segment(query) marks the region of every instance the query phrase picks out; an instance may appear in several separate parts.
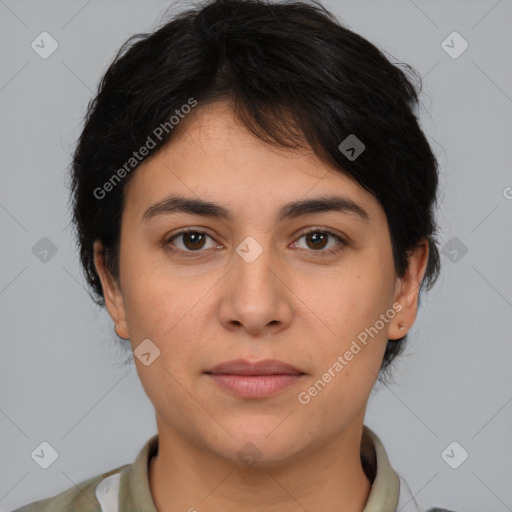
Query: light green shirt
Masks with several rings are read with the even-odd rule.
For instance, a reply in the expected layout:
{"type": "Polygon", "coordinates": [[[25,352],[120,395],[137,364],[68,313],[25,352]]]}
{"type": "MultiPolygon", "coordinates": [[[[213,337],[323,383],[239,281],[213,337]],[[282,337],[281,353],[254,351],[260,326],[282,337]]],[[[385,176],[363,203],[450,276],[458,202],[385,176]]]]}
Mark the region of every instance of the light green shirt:
{"type": "MultiPolygon", "coordinates": [[[[133,464],[124,465],[82,482],[78,484],[55,496],[31,503],[15,510],[14,512],[157,512],[149,487],[148,470],[150,458],[158,452],[158,434],[154,434],[144,445],[138,454],[133,464]]],[[[392,468],[382,443],[375,433],[364,424],[361,447],[361,455],[364,470],[372,482],[372,486],[364,512],[424,512],[418,506],[405,482],[392,468]]],[[[201,510],[198,503],[196,509],[201,510]]],[[[194,504],[190,504],[193,511],[194,504]]]]}

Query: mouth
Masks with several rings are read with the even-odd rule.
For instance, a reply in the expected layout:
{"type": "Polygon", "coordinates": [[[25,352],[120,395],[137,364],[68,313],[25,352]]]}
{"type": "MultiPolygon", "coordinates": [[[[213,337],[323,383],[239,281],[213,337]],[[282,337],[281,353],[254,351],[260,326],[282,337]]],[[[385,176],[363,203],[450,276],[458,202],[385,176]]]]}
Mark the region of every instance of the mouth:
{"type": "Polygon", "coordinates": [[[277,393],[295,384],[306,374],[293,366],[278,360],[269,359],[253,363],[240,359],[222,363],[204,372],[207,376],[223,390],[240,398],[263,398],[277,393]]]}

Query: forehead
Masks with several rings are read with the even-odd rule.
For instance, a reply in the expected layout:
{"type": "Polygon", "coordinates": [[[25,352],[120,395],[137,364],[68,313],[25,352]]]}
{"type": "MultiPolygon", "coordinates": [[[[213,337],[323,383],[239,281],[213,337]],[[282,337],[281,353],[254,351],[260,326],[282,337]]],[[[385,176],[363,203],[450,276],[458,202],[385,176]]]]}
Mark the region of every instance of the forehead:
{"type": "Polygon", "coordinates": [[[240,207],[258,215],[283,204],[296,200],[329,195],[341,195],[363,206],[374,221],[385,215],[375,198],[351,177],[321,161],[310,149],[294,150],[273,146],[262,141],[251,132],[237,119],[228,103],[221,102],[203,107],[198,107],[186,122],[186,127],[154,156],[140,165],[125,190],[125,207],[143,214],[148,207],[168,196],[177,194],[224,204],[234,210],[240,207]]]}

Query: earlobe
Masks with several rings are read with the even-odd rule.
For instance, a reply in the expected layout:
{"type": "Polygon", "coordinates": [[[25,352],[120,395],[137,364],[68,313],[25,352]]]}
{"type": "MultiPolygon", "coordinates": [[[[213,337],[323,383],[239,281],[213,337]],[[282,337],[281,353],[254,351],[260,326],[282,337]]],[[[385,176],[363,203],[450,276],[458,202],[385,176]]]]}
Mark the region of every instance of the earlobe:
{"type": "Polygon", "coordinates": [[[115,326],[115,331],[118,336],[123,339],[128,340],[129,338],[128,332],[126,328],[116,323],[115,326]]]}
{"type": "Polygon", "coordinates": [[[123,296],[118,284],[105,265],[104,254],[104,250],[101,242],[98,240],[94,242],[94,261],[96,269],[102,285],[103,294],[106,308],[115,325],[115,331],[120,338],[129,339],[129,335],[125,317],[124,303],[123,296]]]}
{"type": "Polygon", "coordinates": [[[427,267],[429,250],[428,242],[426,239],[409,252],[408,263],[408,268],[404,276],[397,281],[395,289],[395,301],[400,303],[402,308],[395,318],[395,323],[391,325],[388,335],[390,339],[399,339],[405,336],[408,327],[412,326],[416,318],[420,288],[427,267]]]}

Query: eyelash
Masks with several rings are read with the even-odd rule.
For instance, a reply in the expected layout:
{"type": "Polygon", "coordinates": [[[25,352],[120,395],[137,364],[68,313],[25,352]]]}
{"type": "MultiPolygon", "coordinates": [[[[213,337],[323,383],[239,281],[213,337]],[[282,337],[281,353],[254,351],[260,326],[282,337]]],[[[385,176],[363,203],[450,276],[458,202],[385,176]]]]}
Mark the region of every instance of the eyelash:
{"type": "MultiPolygon", "coordinates": [[[[197,254],[205,251],[200,249],[196,251],[177,249],[171,247],[171,242],[178,237],[187,233],[192,233],[205,235],[213,240],[213,238],[208,233],[192,228],[187,228],[176,233],[165,241],[163,245],[169,248],[170,251],[174,253],[181,253],[185,257],[196,257],[197,254]]],[[[300,234],[298,240],[309,234],[317,233],[330,235],[339,241],[339,245],[333,249],[321,250],[316,251],[311,249],[311,252],[316,253],[328,254],[332,255],[336,254],[349,244],[344,239],[332,231],[319,228],[314,228],[300,234]]]]}

